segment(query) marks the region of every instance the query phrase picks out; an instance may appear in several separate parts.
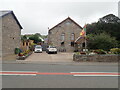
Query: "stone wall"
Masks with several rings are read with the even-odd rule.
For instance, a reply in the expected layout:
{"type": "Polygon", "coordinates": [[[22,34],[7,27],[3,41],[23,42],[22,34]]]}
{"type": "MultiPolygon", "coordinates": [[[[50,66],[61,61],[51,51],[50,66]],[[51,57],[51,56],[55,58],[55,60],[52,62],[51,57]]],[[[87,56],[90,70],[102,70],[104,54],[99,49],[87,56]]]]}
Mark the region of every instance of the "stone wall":
{"type": "Polygon", "coordinates": [[[58,51],[62,49],[65,49],[65,51],[69,52],[73,51],[72,52],[76,49],[72,46],[71,45],[71,34],[74,33],[75,37],[76,40],[80,35],[79,35],[81,31],[81,28],[69,19],[67,19],[59,25],[54,28],[50,30],[49,31],[48,40],[50,45],[51,42],[52,44],[52,45],[57,47],[58,51]],[[62,47],[61,44],[61,36],[63,32],[65,35],[64,45],[62,47]]]}
{"type": "Polygon", "coordinates": [[[120,55],[75,55],[74,53],[73,57],[73,61],[80,62],[86,61],[93,62],[116,62],[120,61],[120,55]]]}
{"type": "Polygon", "coordinates": [[[14,52],[15,48],[19,48],[20,46],[20,40],[21,30],[15,19],[13,18],[12,14],[9,14],[5,16],[2,18],[2,54],[3,58],[8,56],[12,57],[10,56],[14,56],[14,52]]]}

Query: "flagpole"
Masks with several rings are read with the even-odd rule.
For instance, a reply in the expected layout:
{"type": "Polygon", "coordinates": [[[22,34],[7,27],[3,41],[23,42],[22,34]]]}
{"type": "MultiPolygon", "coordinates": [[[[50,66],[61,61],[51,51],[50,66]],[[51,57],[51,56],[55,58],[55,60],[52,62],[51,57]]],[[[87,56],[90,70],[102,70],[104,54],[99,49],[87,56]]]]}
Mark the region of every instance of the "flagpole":
{"type": "MultiPolygon", "coordinates": [[[[85,51],[86,54],[87,52],[86,48],[87,50],[87,45],[86,34],[86,24],[85,22],[85,26],[84,26],[82,31],[80,32],[80,36],[85,38],[85,42],[83,43],[85,43],[85,47],[84,48],[85,48],[84,52],[85,51]]],[[[81,48],[83,49],[83,47],[81,48]]]]}

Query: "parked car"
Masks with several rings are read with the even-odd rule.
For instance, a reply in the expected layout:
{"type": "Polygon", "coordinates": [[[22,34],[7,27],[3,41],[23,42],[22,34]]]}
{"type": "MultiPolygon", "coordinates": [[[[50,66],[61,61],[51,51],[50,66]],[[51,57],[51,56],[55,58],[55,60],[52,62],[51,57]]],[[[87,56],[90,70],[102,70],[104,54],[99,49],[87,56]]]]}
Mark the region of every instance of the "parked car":
{"type": "Polygon", "coordinates": [[[46,53],[50,54],[48,53],[53,53],[57,54],[57,48],[53,46],[49,46],[46,50],[46,53]]]}
{"type": "Polygon", "coordinates": [[[40,45],[36,45],[34,51],[36,53],[42,53],[42,46],[40,45]]]}

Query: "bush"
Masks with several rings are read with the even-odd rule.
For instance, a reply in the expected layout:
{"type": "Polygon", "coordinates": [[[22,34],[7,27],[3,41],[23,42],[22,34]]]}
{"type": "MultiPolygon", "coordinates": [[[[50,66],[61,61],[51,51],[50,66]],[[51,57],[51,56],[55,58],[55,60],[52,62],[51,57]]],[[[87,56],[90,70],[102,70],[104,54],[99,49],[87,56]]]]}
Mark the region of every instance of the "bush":
{"type": "Polygon", "coordinates": [[[101,49],[94,50],[95,53],[100,54],[107,54],[105,53],[107,52],[102,49],[101,49]]]}
{"type": "Polygon", "coordinates": [[[28,55],[28,53],[32,52],[29,50],[27,50],[18,54],[20,56],[24,56],[28,55]]]}
{"type": "Polygon", "coordinates": [[[108,34],[104,32],[105,33],[95,34],[91,34],[87,35],[88,40],[87,45],[89,49],[102,49],[107,51],[111,49],[112,48],[118,47],[118,41],[113,37],[112,37],[108,34]]]}
{"type": "Polygon", "coordinates": [[[80,52],[80,54],[86,54],[86,52],[80,52]]]}
{"type": "Polygon", "coordinates": [[[120,54],[120,48],[113,48],[109,50],[111,51],[109,52],[112,52],[114,54],[120,54]]]}
{"type": "Polygon", "coordinates": [[[20,53],[20,49],[19,48],[15,48],[15,54],[19,54],[20,53]]]}
{"type": "Polygon", "coordinates": [[[80,55],[80,52],[77,52],[74,54],[79,55],[80,55]]]}
{"type": "Polygon", "coordinates": [[[18,55],[20,56],[24,56],[24,53],[19,53],[18,55]]]}

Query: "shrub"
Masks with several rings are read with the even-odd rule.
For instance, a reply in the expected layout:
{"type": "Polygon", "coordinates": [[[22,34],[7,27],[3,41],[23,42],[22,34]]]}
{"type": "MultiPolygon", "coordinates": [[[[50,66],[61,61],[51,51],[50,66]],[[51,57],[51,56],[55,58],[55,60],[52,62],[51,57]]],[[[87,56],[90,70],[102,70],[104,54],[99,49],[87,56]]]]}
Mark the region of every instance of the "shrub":
{"type": "Polygon", "coordinates": [[[80,52],[80,54],[86,54],[86,52],[80,52]]]}
{"type": "Polygon", "coordinates": [[[109,52],[112,52],[114,54],[120,54],[120,48],[113,48],[109,50],[111,51],[109,52]]]}
{"type": "Polygon", "coordinates": [[[31,51],[29,50],[24,51],[27,53],[28,53],[31,51]]]}
{"type": "Polygon", "coordinates": [[[20,56],[24,56],[29,55],[27,54],[31,51],[29,50],[27,50],[23,52],[18,54],[20,56]]]}
{"type": "Polygon", "coordinates": [[[20,56],[24,56],[24,53],[19,53],[18,55],[20,56]]]}
{"type": "Polygon", "coordinates": [[[118,47],[118,42],[115,37],[112,37],[108,34],[104,32],[105,33],[95,34],[88,34],[87,36],[88,40],[87,45],[89,49],[102,49],[107,51],[111,49],[112,48],[118,47]]]}
{"type": "Polygon", "coordinates": [[[77,52],[74,54],[79,55],[80,55],[80,52],[77,52]]]}
{"type": "Polygon", "coordinates": [[[107,52],[102,49],[101,49],[94,50],[95,53],[100,54],[107,54],[105,53],[107,52]]]}
{"type": "Polygon", "coordinates": [[[19,48],[15,48],[15,54],[19,54],[20,53],[20,49],[19,48]]]}

